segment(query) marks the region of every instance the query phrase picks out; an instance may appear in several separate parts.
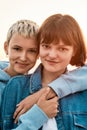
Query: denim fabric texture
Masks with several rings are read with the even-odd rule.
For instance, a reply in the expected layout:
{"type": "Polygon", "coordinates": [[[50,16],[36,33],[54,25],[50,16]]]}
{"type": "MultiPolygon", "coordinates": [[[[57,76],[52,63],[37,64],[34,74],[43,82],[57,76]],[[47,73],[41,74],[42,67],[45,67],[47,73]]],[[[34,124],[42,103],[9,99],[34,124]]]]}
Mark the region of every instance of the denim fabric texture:
{"type": "Polygon", "coordinates": [[[5,68],[9,65],[9,61],[0,61],[0,69],[4,69],[5,68]]]}
{"type": "MultiPolygon", "coordinates": [[[[31,94],[37,91],[42,88],[41,83],[41,66],[42,68],[41,64],[30,78],[29,74],[28,76],[19,76],[11,79],[5,89],[3,95],[3,100],[1,108],[1,118],[0,120],[1,130],[9,130],[18,126],[14,124],[13,114],[17,104],[23,99],[30,94],[31,94]]],[[[57,123],[58,129],[59,130],[87,130],[87,95],[87,91],[85,90],[86,91],[79,92],[65,97],[59,100],[59,112],[55,118],[57,123]]],[[[83,87],[83,83],[82,81],[82,85],[83,87]]],[[[39,116],[37,119],[38,120],[39,116]]],[[[73,75],[74,77],[74,74],[73,75]]],[[[77,85],[78,87],[78,84],[77,85]]]]}
{"type": "Polygon", "coordinates": [[[27,81],[27,79],[28,79],[29,82],[29,79],[30,78],[24,78],[27,76],[22,76],[23,77],[19,78],[20,76],[16,76],[13,81],[13,82],[10,81],[14,78],[11,78],[11,79],[8,83],[3,92],[2,98],[3,98],[1,105],[1,118],[0,116],[1,120],[0,118],[1,123],[0,121],[1,125],[1,130],[9,130],[16,127],[18,125],[14,124],[13,114],[16,108],[16,105],[23,99],[27,96],[29,95],[29,84],[27,81]],[[16,80],[19,79],[18,81],[16,80]]]}

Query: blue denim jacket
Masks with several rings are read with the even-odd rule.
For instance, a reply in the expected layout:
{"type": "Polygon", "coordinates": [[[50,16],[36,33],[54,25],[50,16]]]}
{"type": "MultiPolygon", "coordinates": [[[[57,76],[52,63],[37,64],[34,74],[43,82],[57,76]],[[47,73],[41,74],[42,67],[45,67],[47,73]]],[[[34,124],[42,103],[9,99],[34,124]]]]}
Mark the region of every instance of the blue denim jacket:
{"type": "Polygon", "coordinates": [[[17,77],[13,79],[18,79],[18,81],[16,80],[12,82],[11,83],[12,77],[11,80],[7,83],[10,84],[6,86],[3,93],[2,100],[3,98],[1,105],[1,112],[0,112],[1,114],[0,119],[1,117],[0,121],[0,124],[1,130],[9,130],[18,126],[14,123],[13,114],[16,108],[16,106],[19,102],[30,94],[29,89],[29,77],[30,79],[29,75],[27,79],[26,76],[21,76],[23,77],[19,76],[15,76],[17,77]],[[20,77],[22,78],[17,78],[20,77]]]}
{"type": "Polygon", "coordinates": [[[56,117],[57,124],[58,126],[58,130],[87,130],[87,100],[86,102],[87,96],[87,90],[85,90],[85,91],[73,94],[61,99],[59,102],[59,112],[57,116],[56,117]]]}
{"type": "MultiPolygon", "coordinates": [[[[14,78],[9,81],[8,85],[7,85],[3,94],[3,100],[1,109],[1,113],[2,113],[0,121],[1,121],[1,130],[9,130],[18,126],[14,124],[13,115],[14,111],[16,107],[16,104],[20,102],[23,99],[30,94],[35,92],[42,88],[41,81],[41,68],[39,67],[31,77],[29,76],[19,76],[14,78]]],[[[67,96],[67,97],[60,99],[59,104],[59,112],[57,116],[56,117],[57,124],[58,126],[58,130],[77,130],[81,129],[82,130],[87,129],[87,105],[86,101],[87,95],[87,91],[82,91],[84,92],[81,92],[67,96]]],[[[83,81],[81,86],[83,87],[83,85],[87,85],[87,83],[83,81]]],[[[74,77],[74,74],[77,72],[74,72],[73,75],[74,77]]],[[[78,87],[78,83],[76,86],[78,87]]],[[[74,85],[73,83],[73,85],[72,88],[74,85]]],[[[38,120],[39,116],[37,119],[38,120]]],[[[60,84],[59,85],[60,87],[60,84]]]]}
{"type": "Polygon", "coordinates": [[[5,68],[9,65],[9,61],[0,61],[0,69],[4,69],[5,68]]]}

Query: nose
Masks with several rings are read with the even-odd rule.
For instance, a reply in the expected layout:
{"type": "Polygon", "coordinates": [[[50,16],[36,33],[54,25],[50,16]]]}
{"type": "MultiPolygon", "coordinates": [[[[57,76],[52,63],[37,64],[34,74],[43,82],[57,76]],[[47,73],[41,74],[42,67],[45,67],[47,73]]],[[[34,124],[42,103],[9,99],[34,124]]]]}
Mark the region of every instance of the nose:
{"type": "Polygon", "coordinates": [[[21,53],[20,58],[22,61],[26,61],[27,57],[27,53],[25,51],[21,53]]]}
{"type": "Polygon", "coordinates": [[[58,57],[58,51],[54,49],[51,49],[49,52],[49,56],[50,58],[54,58],[58,57]]]}

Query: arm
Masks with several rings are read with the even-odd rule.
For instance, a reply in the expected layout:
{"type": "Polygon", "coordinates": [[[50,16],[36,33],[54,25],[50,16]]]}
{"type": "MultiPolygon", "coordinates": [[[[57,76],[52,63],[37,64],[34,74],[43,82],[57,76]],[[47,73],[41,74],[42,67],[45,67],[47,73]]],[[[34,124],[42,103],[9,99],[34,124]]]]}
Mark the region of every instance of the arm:
{"type": "Polygon", "coordinates": [[[47,85],[50,86],[53,90],[59,97],[60,98],[61,98],[68,95],[76,92],[81,91],[87,90],[87,65],[84,65],[84,66],[74,70],[66,73],[62,75],[62,76],[58,78],[54,81],[47,85]]]}
{"type": "Polygon", "coordinates": [[[48,118],[44,112],[36,105],[34,105],[31,109],[24,114],[20,116],[19,121],[19,126],[15,129],[11,129],[14,130],[38,130],[48,119],[48,118]],[[37,119],[38,117],[38,121],[37,119]]]}
{"type": "Polygon", "coordinates": [[[49,99],[50,97],[52,97],[52,98],[56,96],[55,92],[52,92],[53,91],[51,88],[48,87],[48,88],[47,87],[43,88],[40,90],[31,95],[30,95],[24,99],[19,104],[17,104],[17,108],[16,108],[16,111],[14,112],[14,116],[13,117],[17,121],[20,115],[22,115],[23,113],[27,112],[34,104],[37,104],[38,101],[40,98],[44,93],[47,93],[46,99],[49,99]],[[50,92],[52,93],[49,95],[50,92]],[[48,92],[48,90],[50,91],[48,92]],[[48,92],[48,93],[47,92],[48,92]],[[49,95],[49,96],[48,95],[49,95]],[[51,95],[51,96],[50,96],[51,95]]]}
{"type": "Polygon", "coordinates": [[[56,116],[56,115],[58,111],[57,112],[58,102],[58,98],[56,97],[52,99],[48,100],[46,98],[49,91],[49,89],[46,90],[48,91],[43,91],[46,93],[43,93],[43,94],[39,99],[37,103],[38,104],[36,104],[28,111],[24,114],[19,117],[19,126],[15,129],[13,130],[37,130],[46,122],[47,122],[48,119],[53,117],[56,116]],[[38,117],[38,121],[37,119],[38,117]]]}
{"type": "Polygon", "coordinates": [[[9,61],[0,61],[0,69],[4,69],[5,68],[9,65],[9,61]]]}
{"type": "MultiPolygon", "coordinates": [[[[87,88],[87,65],[84,65],[84,66],[74,70],[66,73],[62,75],[58,78],[49,84],[47,85],[50,87],[50,91],[47,98],[48,98],[48,99],[56,96],[56,95],[60,98],[61,98],[70,94],[80,91],[86,90],[87,88]]],[[[27,101],[25,98],[21,103],[20,101],[20,105],[19,108],[16,109],[15,116],[15,118],[18,113],[20,115],[27,111],[30,107],[28,104],[30,102],[29,98],[30,99],[29,95],[27,98],[27,101]],[[22,109],[26,109],[25,110],[21,112],[22,109]],[[26,101],[26,105],[25,103],[26,101]],[[26,108],[27,105],[27,109],[26,108]]],[[[36,96],[37,98],[36,97],[37,101],[39,100],[37,99],[41,96],[39,94],[43,94],[39,91],[38,90],[38,94],[39,96],[36,96]]]]}

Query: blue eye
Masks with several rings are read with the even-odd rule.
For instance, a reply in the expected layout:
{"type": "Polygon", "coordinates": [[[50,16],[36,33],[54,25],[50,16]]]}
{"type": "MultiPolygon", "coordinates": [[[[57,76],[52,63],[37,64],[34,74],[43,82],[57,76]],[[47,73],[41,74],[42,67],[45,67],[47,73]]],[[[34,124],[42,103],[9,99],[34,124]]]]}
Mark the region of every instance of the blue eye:
{"type": "Polygon", "coordinates": [[[57,50],[62,51],[66,51],[68,49],[61,47],[57,50]]]}
{"type": "Polygon", "coordinates": [[[45,44],[42,44],[42,47],[46,49],[49,48],[49,45],[45,44]]]}
{"type": "Polygon", "coordinates": [[[30,53],[37,53],[39,51],[35,49],[31,49],[27,51],[30,53]]]}
{"type": "Polygon", "coordinates": [[[17,51],[22,50],[20,48],[16,47],[12,48],[17,51]]]}

